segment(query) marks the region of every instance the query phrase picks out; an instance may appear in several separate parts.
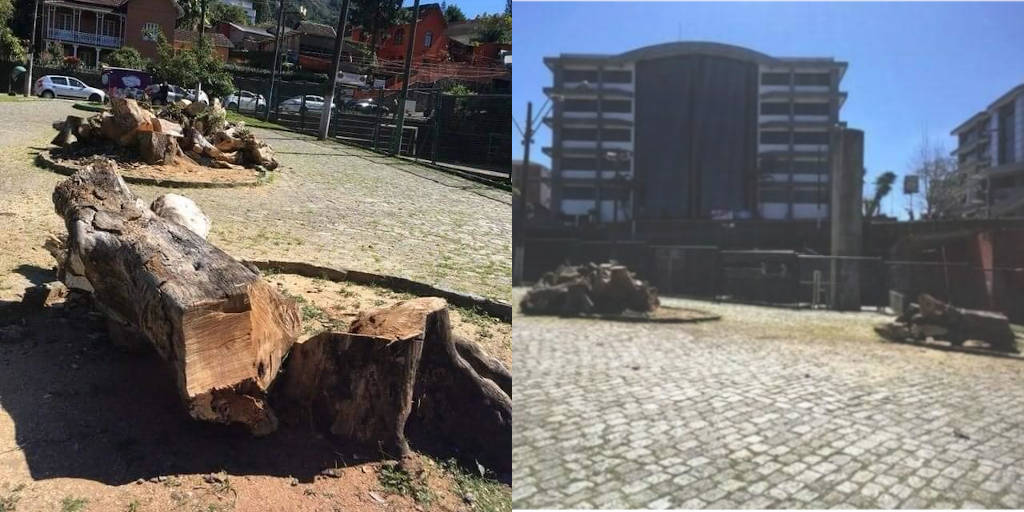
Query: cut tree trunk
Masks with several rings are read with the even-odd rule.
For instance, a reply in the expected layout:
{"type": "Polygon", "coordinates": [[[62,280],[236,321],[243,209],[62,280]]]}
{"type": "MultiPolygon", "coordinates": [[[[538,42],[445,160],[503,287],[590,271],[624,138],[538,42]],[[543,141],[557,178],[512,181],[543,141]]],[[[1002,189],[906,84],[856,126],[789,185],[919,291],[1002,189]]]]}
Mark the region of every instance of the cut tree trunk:
{"type": "Polygon", "coordinates": [[[321,430],[325,430],[345,439],[361,443],[401,460],[410,454],[404,430],[412,405],[412,396],[423,343],[422,338],[417,336],[398,340],[344,333],[322,333],[293,347],[288,359],[278,408],[289,418],[308,420],[321,430]]]}
{"type": "Polygon", "coordinates": [[[462,459],[475,460],[500,474],[511,474],[512,424],[512,400],[497,383],[479,374],[469,362],[461,356],[452,335],[446,300],[431,297],[403,301],[390,308],[360,314],[349,329],[354,333],[384,337],[391,340],[423,338],[423,350],[413,395],[413,410],[405,429],[414,443],[421,443],[428,449],[453,450],[462,459]]]}
{"type": "Polygon", "coordinates": [[[177,386],[191,417],[205,421],[242,424],[257,436],[275,431],[278,419],[266,403],[265,393],[278,371],[282,358],[297,338],[300,322],[295,302],[284,297],[251,270],[183,226],[157,216],[130,192],[109,159],[87,167],[56,186],[53,196],[56,211],[64,219],[68,230],[69,272],[80,272],[94,290],[94,304],[109,317],[142,333],[174,370],[177,386]]]}
{"type": "Polygon", "coordinates": [[[82,117],[69,115],[63,123],[57,123],[60,124],[59,132],[51,142],[51,144],[63,147],[69,145],[71,142],[71,137],[77,134],[79,128],[82,124],[84,120],[82,117]]]}
{"type": "Polygon", "coordinates": [[[144,161],[148,164],[170,165],[174,163],[176,156],[181,153],[175,137],[169,134],[154,131],[136,132],[140,155],[144,161]]]}

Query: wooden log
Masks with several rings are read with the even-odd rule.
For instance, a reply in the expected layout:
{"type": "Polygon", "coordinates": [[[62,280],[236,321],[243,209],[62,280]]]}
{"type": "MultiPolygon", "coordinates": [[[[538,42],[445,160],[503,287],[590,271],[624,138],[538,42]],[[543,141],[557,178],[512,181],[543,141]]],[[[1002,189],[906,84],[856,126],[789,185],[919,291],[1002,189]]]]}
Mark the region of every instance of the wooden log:
{"type": "Polygon", "coordinates": [[[176,157],[180,151],[175,137],[169,134],[153,131],[141,131],[136,133],[137,142],[140,155],[143,161],[152,165],[169,165],[174,163],[176,157]]]}
{"type": "Polygon", "coordinates": [[[69,145],[71,142],[71,137],[75,135],[82,124],[84,120],[82,117],[69,115],[63,123],[57,123],[60,125],[58,133],[51,142],[51,144],[63,147],[69,145]]]}
{"type": "Polygon", "coordinates": [[[423,344],[422,338],[417,336],[397,340],[345,333],[323,333],[295,345],[289,355],[281,387],[280,399],[274,399],[284,417],[311,422],[316,428],[380,451],[399,460],[406,458],[410,453],[404,427],[411,410],[414,384],[423,344]]]}
{"type": "Polygon", "coordinates": [[[68,232],[69,270],[80,270],[93,288],[94,302],[99,310],[143,334],[173,369],[180,394],[192,418],[226,424],[239,423],[258,436],[274,431],[278,419],[266,403],[265,394],[278,371],[282,359],[298,335],[300,322],[295,302],[283,296],[251,270],[182,225],[158,217],[130,192],[110,161],[101,161],[83,169],[57,186],[52,197],[56,212],[64,219],[68,232]]]}
{"type": "Polygon", "coordinates": [[[158,118],[153,118],[151,122],[153,127],[153,131],[168,134],[178,138],[184,137],[183,133],[183,129],[181,125],[169,120],[158,118]]]}
{"type": "Polygon", "coordinates": [[[447,455],[455,455],[467,460],[475,460],[503,476],[511,473],[512,426],[511,399],[495,382],[482,376],[460,355],[452,336],[446,300],[430,297],[403,301],[389,308],[360,314],[349,328],[353,333],[385,337],[394,340],[423,337],[423,350],[413,395],[413,408],[405,430],[411,440],[429,450],[438,450],[447,455]]]}

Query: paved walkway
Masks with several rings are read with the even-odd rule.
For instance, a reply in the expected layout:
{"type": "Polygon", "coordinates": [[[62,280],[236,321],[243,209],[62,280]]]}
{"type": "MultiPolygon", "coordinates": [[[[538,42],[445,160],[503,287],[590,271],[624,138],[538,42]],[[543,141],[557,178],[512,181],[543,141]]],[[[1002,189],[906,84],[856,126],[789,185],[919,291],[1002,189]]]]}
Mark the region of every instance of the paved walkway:
{"type": "Polygon", "coordinates": [[[974,507],[1021,508],[1024,499],[1024,362],[882,343],[870,334],[870,324],[881,319],[880,315],[801,311],[668,300],[721,313],[724,321],[696,326],[648,325],[516,316],[514,321],[517,421],[514,437],[514,508],[947,508],[974,507]]]}

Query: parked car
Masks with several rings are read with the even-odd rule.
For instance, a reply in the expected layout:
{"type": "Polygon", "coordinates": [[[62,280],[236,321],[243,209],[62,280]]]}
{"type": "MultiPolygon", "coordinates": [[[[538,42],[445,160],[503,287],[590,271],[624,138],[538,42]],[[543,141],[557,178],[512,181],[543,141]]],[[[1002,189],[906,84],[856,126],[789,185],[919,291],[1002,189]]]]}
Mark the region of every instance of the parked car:
{"type": "Polygon", "coordinates": [[[367,114],[371,114],[375,115],[379,112],[383,115],[387,115],[391,113],[387,107],[378,104],[372,99],[360,99],[358,100],[352,99],[345,102],[345,109],[367,114]]]}
{"type": "Polygon", "coordinates": [[[63,97],[68,98],[85,99],[95,102],[106,102],[106,93],[99,89],[87,86],[79,80],[73,77],[54,75],[46,75],[36,80],[33,90],[34,95],[46,98],[63,97]]]}
{"type": "MultiPolygon", "coordinates": [[[[300,113],[303,103],[303,96],[296,96],[282,101],[279,105],[279,112],[288,113],[300,113]]],[[[311,95],[305,95],[305,107],[307,112],[318,112],[322,111],[325,99],[321,96],[311,95]]],[[[336,106],[332,102],[331,107],[332,111],[336,110],[336,106]]]]}
{"type": "Polygon", "coordinates": [[[222,104],[229,110],[234,110],[255,112],[258,108],[265,109],[267,104],[266,99],[261,95],[245,90],[241,90],[226,97],[222,100],[222,104]]]}
{"type": "Polygon", "coordinates": [[[161,97],[160,92],[161,84],[153,84],[146,88],[146,94],[147,96],[153,104],[169,104],[184,98],[188,95],[187,91],[185,89],[175,85],[168,84],[167,96],[166,101],[161,97]]]}
{"type": "Polygon", "coordinates": [[[186,89],[187,93],[186,98],[187,99],[193,102],[199,101],[200,102],[205,102],[206,104],[210,104],[209,98],[206,92],[202,90],[198,90],[198,97],[195,89],[186,89]]]}

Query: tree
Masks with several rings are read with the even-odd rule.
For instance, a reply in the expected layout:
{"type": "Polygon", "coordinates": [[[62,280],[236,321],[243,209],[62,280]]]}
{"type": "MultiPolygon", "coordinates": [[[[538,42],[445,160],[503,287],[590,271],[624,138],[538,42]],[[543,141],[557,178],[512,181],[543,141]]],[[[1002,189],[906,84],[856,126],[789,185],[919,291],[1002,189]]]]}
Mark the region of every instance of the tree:
{"type": "Polygon", "coordinates": [[[248,22],[248,17],[246,11],[241,7],[234,5],[229,5],[218,1],[214,1],[207,4],[207,21],[211,24],[219,22],[225,22],[234,23],[240,25],[246,25],[248,22]]]}
{"type": "Polygon", "coordinates": [[[20,62],[26,58],[26,50],[19,39],[9,26],[10,21],[14,15],[14,6],[11,0],[0,0],[0,60],[20,62]]]}
{"type": "Polygon", "coordinates": [[[104,63],[112,67],[117,67],[144,70],[149,66],[149,60],[142,56],[135,48],[128,46],[122,46],[122,47],[110,53],[103,59],[104,63]]]}
{"type": "Polygon", "coordinates": [[[177,21],[177,28],[188,30],[198,30],[201,22],[201,16],[202,0],[177,0],[180,7],[182,8],[183,14],[177,21]]]}
{"type": "Polygon", "coordinates": [[[369,44],[374,62],[376,59],[376,49],[378,40],[382,31],[396,23],[401,9],[402,0],[351,0],[349,20],[355,25],[363,28],[365,33],[369,34],[370,38],[369,44]]]}
{"type": "Polygon", "coordinates": [[[480,25],[473,40],[482,43],[494,43],[511,44],[512,40],[512,28],[511,15],[505,14],[498,14],[488,15],[486,13],[476,18],[480,25]]]}
{"type": "Polygon", "coordinates": [[[887,171],[877,177],[875,181],[875,191],[873,197],[869,199],[865,199],[865,217],[869,219],[876,216],[879,212],[882,200],[889,194],[896,179],[895,172],[887,171]]]}
{"type": "Polygon", "coordinates": [[[211,39],[207,36],[198,37],[192,46],[176,52],[163,35],[159,34],[157,44],[158,60],[152,65],[152,70],[157,80],[170,82],[191,88],[200,83],[211,98],[225,96],[235,89],[230,73],[223,69],[223,64],[217,56],[211,39]]]}
{"type": "Polygon", "coordinates": [[[444,16],[447,22],[449,23],[466,21],[467,19],[461,8],[454,4],[446,6],[444,10],[444,16]]]}
{"type": "Polygon", "coordinates": [[[948,155],[948,151],[940,144],[933,143],[928,137],[923,137],[910,163],[911,173],[919,176],[921,191],[924,202],[923,218],[947,218],[959,216],[963,209],[967,186],[965,178],[958,170],[956,160],[948,155]]]}
{"type": "Polygon", "coordinates": [[[255,21],[257,24],[269,22],[273,20],[273,13],[270,4],[268,0],[253,0],[253,7],[255,11],[255,21]]]}

